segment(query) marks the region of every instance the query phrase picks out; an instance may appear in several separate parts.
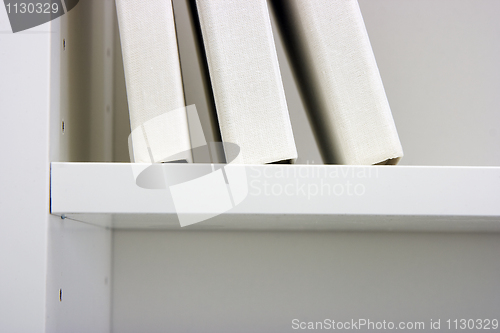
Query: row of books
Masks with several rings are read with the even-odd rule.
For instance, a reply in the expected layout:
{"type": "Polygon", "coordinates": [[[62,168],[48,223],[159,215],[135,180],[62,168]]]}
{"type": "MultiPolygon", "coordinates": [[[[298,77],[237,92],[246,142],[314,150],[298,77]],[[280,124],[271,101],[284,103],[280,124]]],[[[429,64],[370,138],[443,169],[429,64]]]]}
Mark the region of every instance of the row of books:
{"type": "MultiPolygon", "coordinates": [[[[292,162],[298,158],[276,51],[270,17],[274,12],[283,38],[325,163],[357,165],[384,164],[396,164],[403,155],[403,151],[357,0],[192,0],[192,16],[197,25],[217,117],[218,126],[228,162],[243,164],[257,164],[292,162]],[[229,157],[229,145],[239,147],[238,154],[229,157]]],[[[196,125],[185,106],[185,101],[173,9],[171,0],[116,0],[131,127],[131,157],[134,162],[161,162],[180,160],[192,161],[192,150],[200,146],[190,135],[196,125]]]]}

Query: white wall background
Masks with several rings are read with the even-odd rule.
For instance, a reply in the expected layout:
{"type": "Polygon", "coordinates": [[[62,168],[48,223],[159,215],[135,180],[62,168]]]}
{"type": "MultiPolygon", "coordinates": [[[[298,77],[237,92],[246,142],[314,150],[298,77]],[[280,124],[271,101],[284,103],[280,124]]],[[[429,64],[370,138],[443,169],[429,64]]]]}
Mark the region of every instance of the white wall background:
{"type": "Polygon", "coordinates": [[[500,22],[498,18],[500,2],[495,0],[360,0],[359,2],[393,113],[405,154],[401,164],[408,165],[449,165],[500,166],[500,63],[497,58],[500,53],[500,22]]]}
{"type": "Polygon", "coordinates": [[[302,321],[321,321],[328,319],[347,321],[363,318],[375,321],[424,321],[428,330],[430,320],[464,318],[498,318],[500,306],[500,259],[500,235],[463,234],[304,232],[192,232],[114,231],[113,332],[183,332],[292,332],[292,320],[296,318],[302,321]]]}

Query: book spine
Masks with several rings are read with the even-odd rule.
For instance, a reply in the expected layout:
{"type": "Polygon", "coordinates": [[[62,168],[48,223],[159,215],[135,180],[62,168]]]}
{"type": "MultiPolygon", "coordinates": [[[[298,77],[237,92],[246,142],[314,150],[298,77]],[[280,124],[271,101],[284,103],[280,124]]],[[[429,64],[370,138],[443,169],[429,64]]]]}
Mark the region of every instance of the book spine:
{"type": "Polygon", "coordinates": [[[185,108],[185,104],[172,4],[170,0],[149,0],[145,1],[127,0],[116,0],[116,5],[123,59],[131,128],[131,158],[136,162],[148,163],[175,160],[184,160],[191,161],[191,149],[188,125],[185,108]]]}
{"type": "MultiPolygon", "coordinates": [[[[196,0],[196,3],[203,40],[219,123],[223,142],[229,142],[239,145],[240,154],[234,159],[233,163],[250,164],[261,164],[296,159],[297,155],[276,52],[266,0],[238,1],[223,0],[219,1],[196,0]]],[[[234,158],[226,153],[226,160],[230,161],[234,158]]]]}
{"type": "Polygon", "coordinates": [[[357,0],[271,0],[296,74],[298,79],[325,163],[332,164],[396,164],[403,155],[403,151],[361,13],[357,0]]]}

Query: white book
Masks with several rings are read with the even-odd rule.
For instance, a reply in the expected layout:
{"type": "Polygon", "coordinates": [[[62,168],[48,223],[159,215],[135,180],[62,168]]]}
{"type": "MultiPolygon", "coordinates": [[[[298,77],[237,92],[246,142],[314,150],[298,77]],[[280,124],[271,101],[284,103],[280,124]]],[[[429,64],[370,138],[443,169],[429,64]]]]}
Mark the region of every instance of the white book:
{"type": "Polygon", "coordinates": [[[280,72],[266,0],[239,1],[225,0],[211,1],[197,0],[196,3],[203,40],[219,123],[223,142],[229,142],[238,145],[240,149],[239,155],[233,160],[234,156],[226,156],[227,162],[246,164],[262,164],[297,159],[297,154],[280,72]]]}
{"type": "Polygon", "coordinates": [[[357,0],[272,0],[273,6],[304,96],[325,163],[334,164],[368,165],[373,164],[396,164],[403,155],[403,151],[361,13],[357,0]]]}
{"type": "Polygon", "coordinates": [[[185,108],[185,104],[175,26],[171,0],[149,0],[145,1],[129,0],[116,0],[116,4],[120,36],[124,65],[124,69],[131,128],[131,157],[134,162],[150,163],[177,160],[184,160],[191,161],[191,149],[188,125],[185,108]]]}

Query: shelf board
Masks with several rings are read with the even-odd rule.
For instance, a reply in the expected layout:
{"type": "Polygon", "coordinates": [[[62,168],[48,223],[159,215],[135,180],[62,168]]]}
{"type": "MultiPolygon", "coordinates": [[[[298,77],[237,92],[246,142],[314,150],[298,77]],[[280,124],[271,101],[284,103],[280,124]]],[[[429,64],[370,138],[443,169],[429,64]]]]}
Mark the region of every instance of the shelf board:
{"type": "Polygon", "coordinates": [[[366,230],[441,231],[500,231],[500,167],[436,167],[414,166],[344,166],[322,165],[246,165],[173,164],[84,163],[58,163],[51,164],[51,213],[62,217],[112,228],[167,229],[181,229],[179,221],[201,221],[182,230],[218,229],[297,230],[366,230]],[[218,216],[202,220],[221,212],[218,216]],[[164,187],[158,190],[150,187],[164,187]]]}

